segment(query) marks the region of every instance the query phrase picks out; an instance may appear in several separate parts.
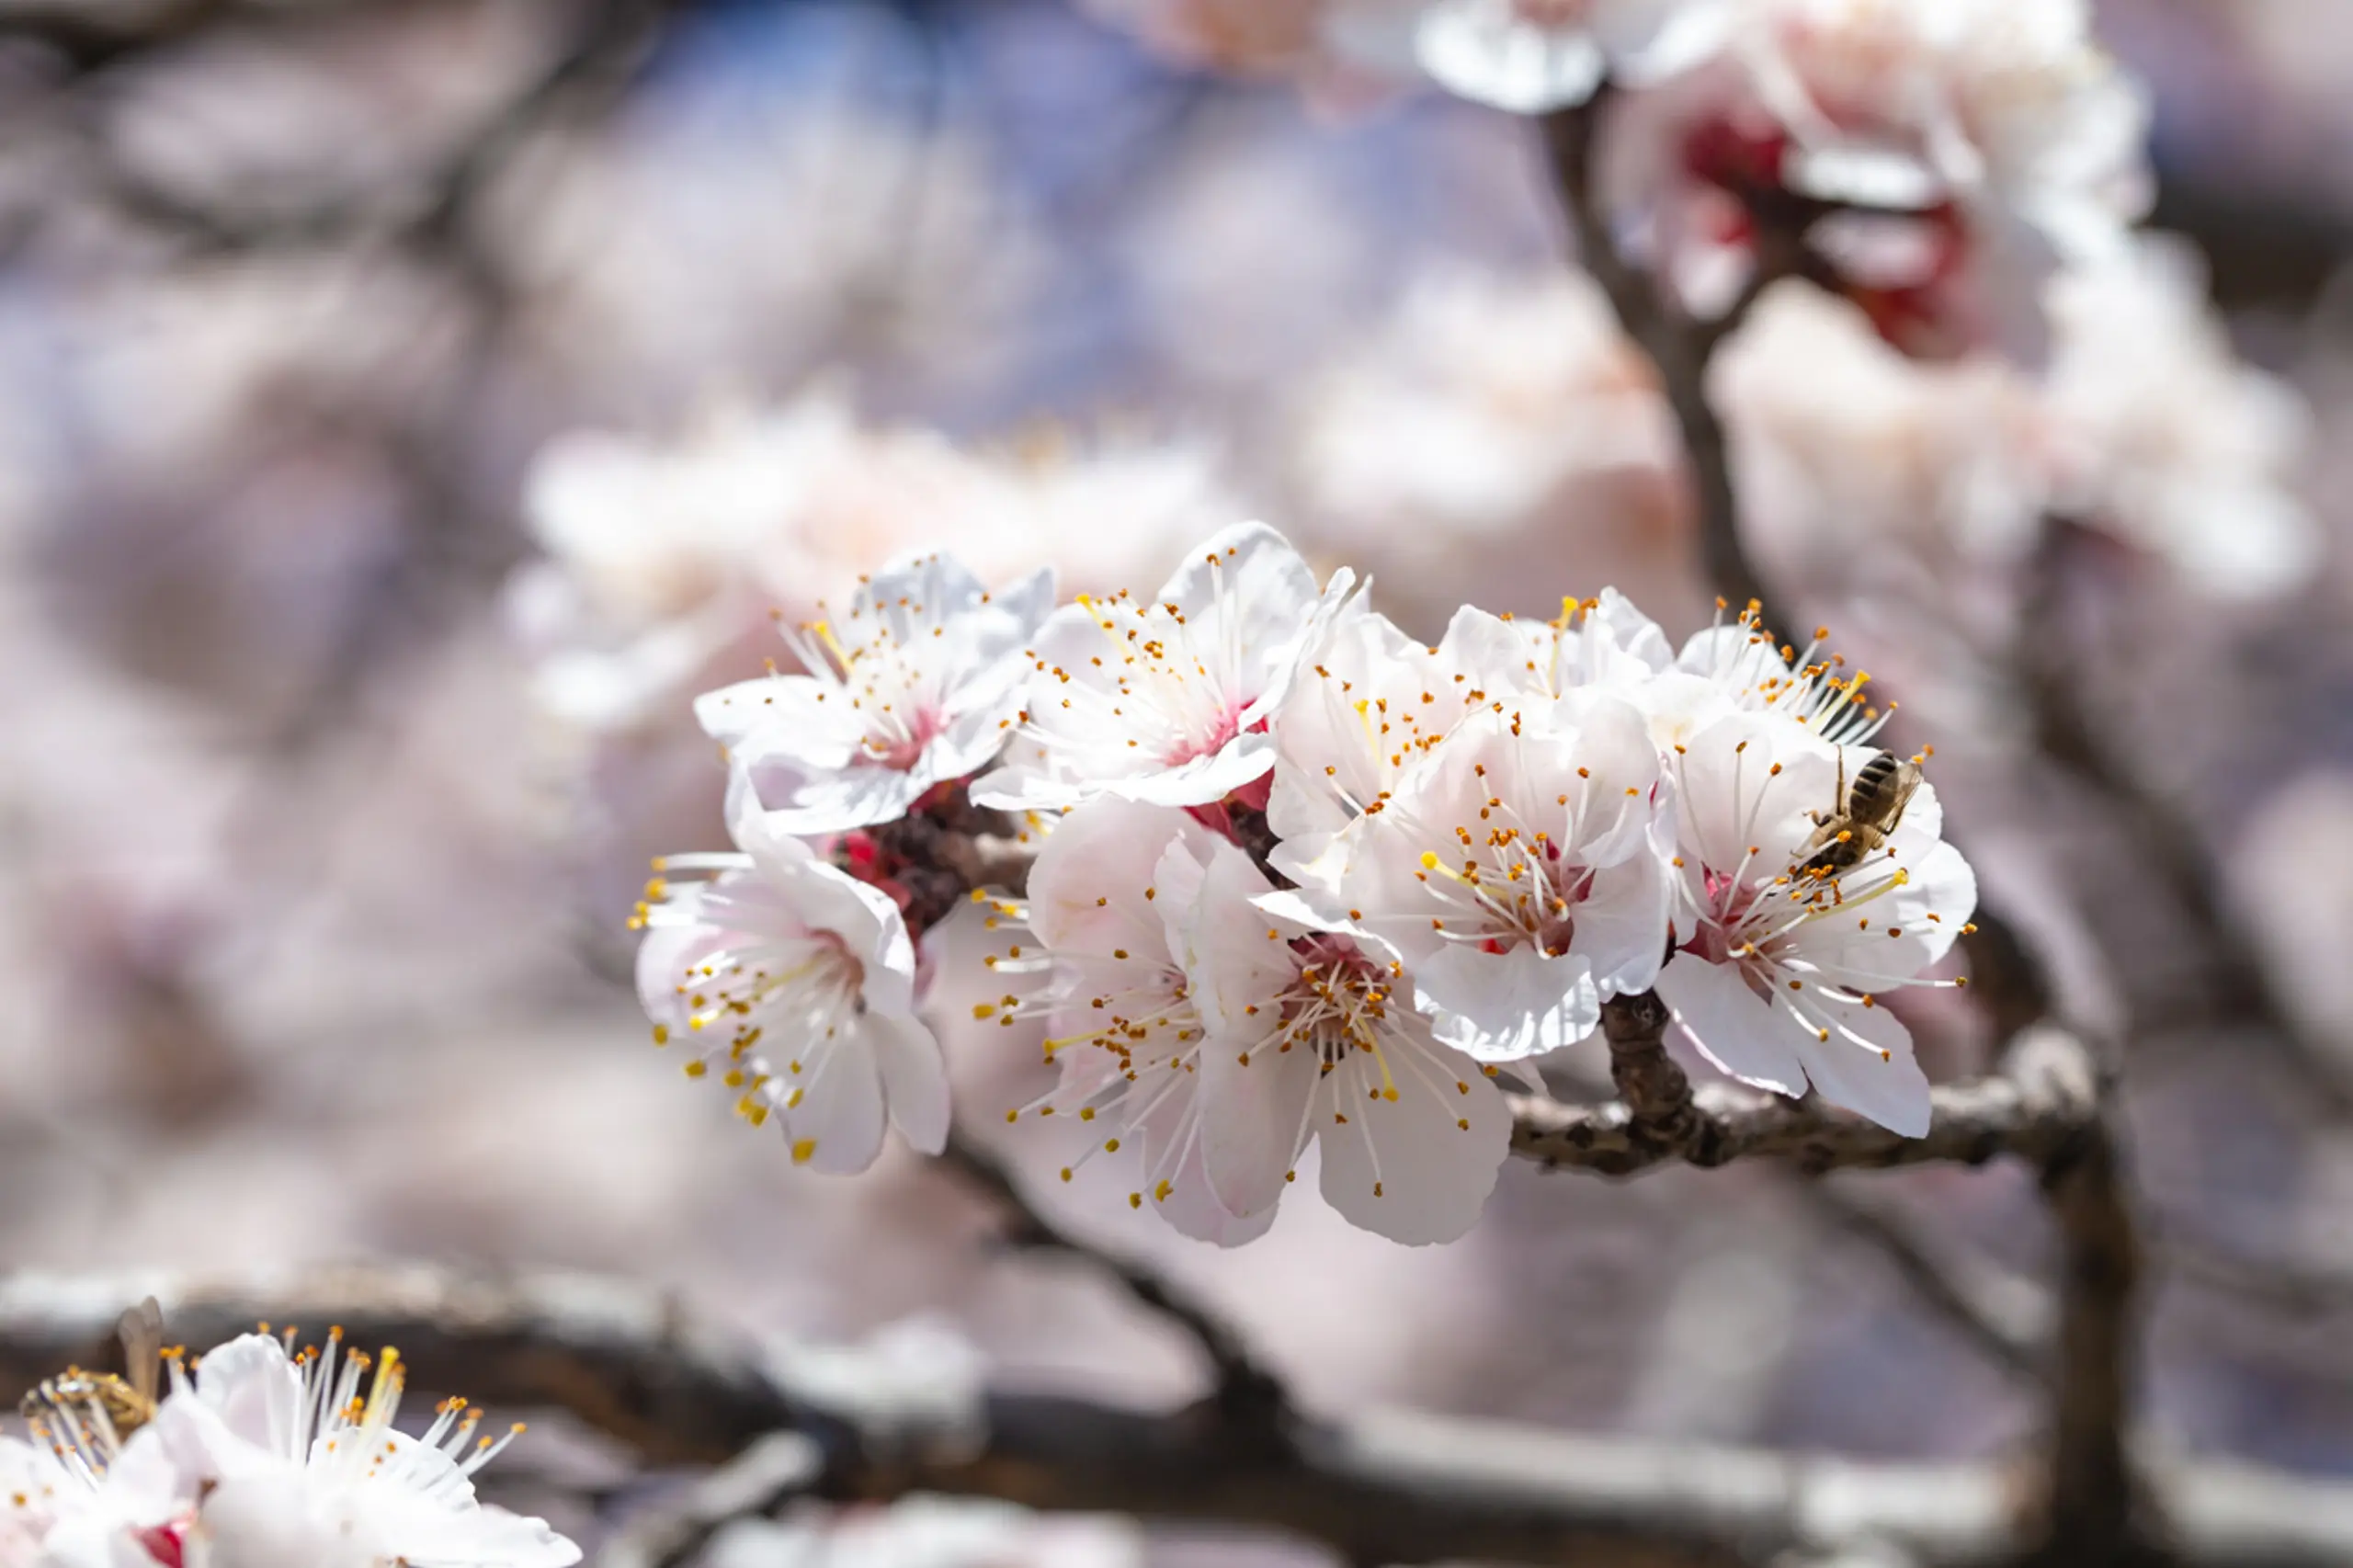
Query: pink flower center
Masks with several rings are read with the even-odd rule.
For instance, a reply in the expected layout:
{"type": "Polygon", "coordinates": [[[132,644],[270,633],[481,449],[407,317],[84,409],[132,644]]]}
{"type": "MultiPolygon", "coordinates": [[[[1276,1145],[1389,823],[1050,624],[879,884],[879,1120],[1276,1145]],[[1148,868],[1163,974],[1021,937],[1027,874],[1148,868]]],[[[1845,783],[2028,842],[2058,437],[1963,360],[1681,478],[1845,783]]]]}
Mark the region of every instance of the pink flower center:
{"type": "Polygon", "coordinates": [[[1240,709],[1229,703],[1221,709],[1208,728],[1200,733],[1179,738],[1164,759],[1168,766],[1174,767],[1198,758],[1215,755],[1241,733],[1240,709]]]}
{"type": "Polygon", "coordinates": [[[1681,944],[1683,949],[1713,964],[1735,964],[1754,988],[1757,983],[1745,958],[1734,960],[1734,949],[1746,945],[1739,933],[1758,898],[1758,884],[1712,868],[1703,868],[1701,881],[1704,908],[1696,930],[1681,944]]]}
{"type": "Polygon", "coordinates": [[[162,1568],[183,1568],[186,1533],[188,1527],[186,1521],[176,1521],[168,1525],[141,1528],[133,1531],[133,1538],[151,1560],[162,1568]]]}
{"type": "Polygon", "coordinates": [[[870,732],[862,742],[863,757],[869,764],[905,773],[915,766],[928,744],[947,728],[943,715],[926,707],[884,730],[870,732]]]}

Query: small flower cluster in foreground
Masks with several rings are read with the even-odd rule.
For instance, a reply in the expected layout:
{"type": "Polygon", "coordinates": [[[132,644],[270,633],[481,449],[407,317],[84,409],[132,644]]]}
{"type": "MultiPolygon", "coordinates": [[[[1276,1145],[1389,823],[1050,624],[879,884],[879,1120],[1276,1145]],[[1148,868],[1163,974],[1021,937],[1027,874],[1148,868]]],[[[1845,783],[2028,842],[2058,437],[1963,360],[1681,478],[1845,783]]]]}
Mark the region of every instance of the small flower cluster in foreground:
{"type": "Polygon", "coordinates": [[[1086,1125],[1088,1157],[1128,1150],[1142,1175],[1130,1197],[1190,1234],[1231,1244],[1262,1233],[1313,1142],[1326,1199],[1354,1222],[1404,1242],[1451,1240],[1476,1221],[1507,1147],[1510,1115],[1495,1076],[1593,1035],[1612,998],[1655,989],[1697,1048],[1729,1074],[1793,1096],[1813,1091],[1905,1135],[1926,1131],[1930,1098],[1905,1030],[1879,997],[1924,978],[1964,928],[1976,892],[1916,763],[1874,749],[1865,676],[1772,640],[1745,617],[1674,648],[1659,628],[1613,591],[1533,625],[1463,608],[1434,648],[1404,635],[1344,571],[1322,584],[1279,533],[1253,523],[1210,539],[1150,597],[1084,598],[1054,610],[1039,578],[995,595],[939,556],[897,564],[863,586],[844,621],[804,628],[811,675],[775,675],[706,695],[696,710],[729,754],[735,854],[672,858],[642,912],[640,989],[661,1041],[689,1041],[691,1075],[720,1075],[751,1120],[780,1119],[795,1159],[836,1171],[870,1164],[890,1119],[920,1149],[940,1148],[948,1128],[946,1076],[938,1040],[917,1017],[915,940],[969,889],[1012,946],[988,960],[1011,989],[975,1012],[1007,1022],[1042,1015],[1059,1086],[1032,1108],[1086,1125]],[[985,885],[972,860],[990,832],[1041,843],[1020,895],[985,885]]]}
{"type": "Polygon", "coordinates": [[[45,1386],[29,1442],[0,1436],[0,1568],[551,1568],[579,1562],[580,1550],[541,1522],[477,1502],[472,1479],[513,1437],[477,1437],[481,1412],[451,1400],[419,1437],[394,1429],[405,1377],[397,1352],[342,1355],[338,1330],[322,1352],[262,1334],[244,1335],[205,1355],[191,1372],[173,1352],[169,1394],[153,1406],[119,1381],[72,1374],[45,1386]]]}

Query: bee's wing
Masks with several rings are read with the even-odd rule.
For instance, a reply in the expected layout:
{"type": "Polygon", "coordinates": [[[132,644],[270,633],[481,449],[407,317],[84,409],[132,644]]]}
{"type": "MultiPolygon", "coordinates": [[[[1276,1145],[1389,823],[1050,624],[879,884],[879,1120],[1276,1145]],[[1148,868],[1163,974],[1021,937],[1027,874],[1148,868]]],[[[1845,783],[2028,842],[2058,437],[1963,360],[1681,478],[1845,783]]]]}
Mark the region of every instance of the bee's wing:
{"type": "Polygon", "coordinates": [[[1882,831],[1892,835],[1901,821],[1911,799],[1924,781],[1924,775],[1916,765],[1907,762],[1900,766],[1893,782],[1894,799],[1893,808],[1885,820],[1882,831]]]}
{"type": "Polygon", "coordinates": [[[124,1353],[127,1380],[142,1399],[152,1403],[156,1396],[164,1339],[164,1320],[158,1301],[152,1295],[122,1314],[116,1327],[124,1353]]]}

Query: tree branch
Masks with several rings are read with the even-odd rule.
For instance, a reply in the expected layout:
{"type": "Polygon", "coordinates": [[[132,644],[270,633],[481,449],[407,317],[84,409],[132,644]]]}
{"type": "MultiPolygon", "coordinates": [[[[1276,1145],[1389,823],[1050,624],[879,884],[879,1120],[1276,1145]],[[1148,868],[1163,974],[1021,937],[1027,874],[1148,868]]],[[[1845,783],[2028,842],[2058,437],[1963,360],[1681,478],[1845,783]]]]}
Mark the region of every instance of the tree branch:
{"type": "Polygon", "coordinates": [[[2027,1030],[2014,1041],[1996,1074],[1971,1082],[1935,1086],[1929,1131],[1913,1140],[1828,1108],[1812,1096],[1802,1101],[1729,1084],[1709,1083],[1691,1090],[1688,1120],[1645,1118],[1622,1099],[1596,1106],[1565,1106],[1529,1096],[1514,1097],[1513,1153],[1552,1167],[1573,1167],[1624,1176],[1675,1159],[1710,1168],[1751,1156],[1787,1159],[1807,1173],[1948,1162],[1980,1165],[2006,1153],[2040,1163],[2080,1135],[2098,1116],[2098,1075],[2086,1047],[2065,1029],[2045,1026],[2027,1030]]]}
{"type": "Polygon", "coordinates": [[[2139,1249],[2122,1176],[2120,1142],[2103,1115],[2051,1151],[2043,1160],[2042,1185],[2063,1241],[2057,1354],[2052,1363],[2052,1414],[2044,1536],[2037,1560],[2056,1568],[2091,1568],[2155,1560],[2149,1538],[2156,1530],[2127,1449],[2139,1344],[2139,1249]]]}
{"type": "MultiPolygon", "coordinates": [[[[1506,1424],[1389,1413],[1336,1422],[1306,1420],[1279,1449],[1241,1447],[1211,1407],[1158,1413],[1056,1396],[994,1390],[983,1396],[981,1431],[907,1432],[904,1403],[878,1399],[870,1410],[836,1379],[818,1389],[795,1383],[791,1362],[702,1324],[674,1298],[629,1280],[574,1275],[455,1278],[419,1267],[324,1269],[233,1283],[146,1275],[114,1278],[19,1276],[0,1289],[0,1397],[10,1398],[68,1362],[104,1365],[116,1313],[146,1292],[160,1297],[174,1337],[208,1345],[263,1320],[342,1326],[355,1343],[396,1343],[419,1391],[452,1392],[506,1408],[556,1407],[637,1446],[651,1463],[722,1463],[775,1430],[803,1432],[824,1458],[812,1491],[831,1499],[888,1499],[916,1491],[998,1497],[1042,1508],[1099,1510],[1283,1530],[1364,1562],[1608,1562],[1615,1568],[1764,1568],[1783,1552],[1817,1555],[1879,1540],[1930,1568],[1984,1568],[2025,1544],[2014,1503],[2023,1476],[2004,1463],[1907,1465],[1558,1433],[1506,1424]]],[[[2353,1489],[2238,1466],[2152,1462],[2177,1526],[2180,1563],[2191,1568],[2334,1568],[2353,1555],[2353,1489]]]]}

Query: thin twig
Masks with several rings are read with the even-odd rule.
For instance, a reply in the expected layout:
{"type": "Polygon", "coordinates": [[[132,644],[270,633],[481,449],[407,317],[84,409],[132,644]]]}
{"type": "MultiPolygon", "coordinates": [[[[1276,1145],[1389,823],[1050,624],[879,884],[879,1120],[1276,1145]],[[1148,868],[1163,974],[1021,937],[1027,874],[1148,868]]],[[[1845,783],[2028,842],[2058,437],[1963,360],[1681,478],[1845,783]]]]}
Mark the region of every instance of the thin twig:
{"type": "Polygon", "coordinates": [[[2353,1312],[2353,1268],[2279,1256],[2256,1256],[2241,1248],[2208,1238],[2187,1236],[2166,1226],[2152,1249],[2154,1270],[2161,1278],[2177,1278],[2210,1290],[2243,1297],[2276,1311],[2299,1316],[2319,1317],[2353,1312]]]}
{"type": "Polygon", "coordinates": [[[1797,1188],[1802,1199],[1835,1227],[1877,1250],[1923,1302],[1989,1360],[2018,1378],[2037,1381],[2044,1378],[2056,1306],[2050,1293],[2039,1285],[1924,1237],[1876,1202],[1864,1201],[1836,1184],[1808,1181],[1797,1188]]]}
{"type": "Polygon", "coordinates": [[[1291,1406],[1280,1381],[1254,1357],[1238,1334],[1214,1312],[1153,1269],[1076,1236],[1029,1204],[1006,1164],[961,1132],[953,1132],[940,1161],[990,1199],[1006,1218],[1003,1240],[1018,1248],[1057,1252],[1082,1262],[1113,1280],[1139,1303],[1178,1326],[1199,1346],[1215,1377],[1212,1404],[1237,1431],[1256,1430],[1278,1440],[1291,1420],[1291,1406]]]}

